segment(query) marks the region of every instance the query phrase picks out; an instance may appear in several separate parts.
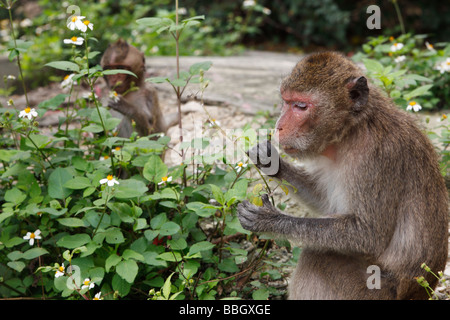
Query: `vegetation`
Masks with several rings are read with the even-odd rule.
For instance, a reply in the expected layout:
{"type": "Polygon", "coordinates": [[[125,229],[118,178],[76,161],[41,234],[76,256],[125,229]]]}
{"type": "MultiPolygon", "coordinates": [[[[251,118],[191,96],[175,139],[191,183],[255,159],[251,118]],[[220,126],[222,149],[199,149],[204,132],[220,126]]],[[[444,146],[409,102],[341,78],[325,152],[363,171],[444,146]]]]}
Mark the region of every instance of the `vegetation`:
{"type": "MultiPolygon", "coordinates": [[[[256,30],[250,19],[239,20],[225,38],[209,36],[217,30],[204,24],[204,17],[187,10],[185,16],[178,16],[180,10],[166,11],[156,9],[160,3],[141,5],[128,1],[102,1],[73,11],[57,13],[50,1],[41,1],[47,8],[45,14],[35,19],[19,38],[13,22],[12,7],[15,1],[2,0],[2,14],[8,12],[10,24],[10,40],[6,47],[10,60],[18,63],[21,83],[26,97],[27,85],[22,70],[46,67],[51,74],[68,76],[64,81],[68,92],[19,111],[12,100],[0,109],[1,137],[0,162],[0,296],[69,299],[197,299],[243,298],[262,299],[283,297],[285,292],[270,285],[269,281],[283,279],[282,269],[294,265],[300,248],[291,248],[288,242],[276,242],[262,236],[257,237],[242,228],[236,216],[236,205],[246,198],[258,205],[262,193],[272,194],[277,187],[288,193],[286,187],[267,180],[248,164],[245,151],[259,139],[269,138],[274,120],[263,114],[240,130],[225,130],[211,118],[203,127],[202,138],[183,142],[182,130],[178,164],[168,166],[161,157],[169,149],[170,137],[158,135],[139,137],[135,135],[128,139],[116,137],[114,131],[119,122],[96,98],[93,85],[102,75],[128,71],[120,70],[102,70],[98,65],[100,53],[113,36],[106,31],[115,24],[125,26],[119,36],[131,33],[134,40],[147,45],[147,53],[205,54],[230,51],[228,44],[256,30]],[[51,135],[40,132],[38,122],[48,110],[62,110],[65,115],[51,135]],[[293,258],[281,261],[270,259],[270,249],[285,246],[293,258]],[[79,97],[73,94],[73,87],[82,83],[91,88],[91,97],[79,97]],[[216,138],[229,142],[219,150],[209,148],[216,138]],[[154,12],[148,17],[139,16],[135,12],[154,12]],[[120,11],[119,20],[108,13],[120,11]],[[138,10],[121,10],[128,6],[136,6],[138,10]],[[33,32],[41,36],[30,37],[33,32]]],[[[369,40],[359,57],[373,76],[401,106],[415,110],[418,104],[425,109],[448,97],[446,60],[450,54],[448,44],[436,45],[436,52],[415,46],[420,37],[405,35],[394,40],[383,37],[369,40]],[[404,42],[403,51],[390,50],[391,45],[404,42]],[[405,61],[395,62],[404,53],[405,61]]],[[[209,83],[207,76],[211,65],[206,59],[173,78],[152,78],[147,81],[165,83],[173,88],[179,106],[186,84],[198,83],[200,100],[209,83]]],[[[443,172],[448,172],[448,151],[449,137],[448,120],[442,116],[442,133],[433,133],[444,146],[442,162],[443,172]]],[[[246,8],[257,16],[267,14],[263,5],[246,8]]],[[[10,96],[11,91],[8,87],[3,94],[10,96]]],[[[58,79],[50,75],[49,82],[58,79]]]]}

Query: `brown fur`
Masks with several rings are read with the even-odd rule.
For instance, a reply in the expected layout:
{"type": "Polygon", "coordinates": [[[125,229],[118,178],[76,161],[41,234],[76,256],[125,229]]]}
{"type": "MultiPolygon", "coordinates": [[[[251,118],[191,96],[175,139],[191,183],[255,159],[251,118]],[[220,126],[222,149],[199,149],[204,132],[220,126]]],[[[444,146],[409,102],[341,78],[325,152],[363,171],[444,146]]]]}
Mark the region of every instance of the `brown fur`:
{"type": "MultiPolygon", "coordinates": [[[[275,177],[289,182],[297,188],[299,198],[324,216],[319,218],[298,218],[289,216],[274,208],[265,197],[263,207],[257,207],[245,201],[238,207],[240,222],[250,231],[275,233],[301,242],[303,248],[297,268],[290,282],[290,299],[423,299],[428,297],[426,291],[416,283],[415,277],[424,276],[433,288],[437,279],[420,268],[424,262],[436,273],[444,268],[448,252],[448,196],[433,146],[409,115],[399,109],[377,88],[363,79],[364,74],[348,59],[337,53],[327,52],[312,55],[300,61],[281,86],[281,93],[292,92],[308,96],[316,104],[294,115],[303,114],[307,121],[296,127],[296,117],[285,118],[289,108],[284,107],[277,125],[281,143],[291,155],[305,161],[304,168],[297,168],[280,158],[280,168],[275,177]],[[367,289],[366,281],[370,274],[366,270],[371,264],[381,268],[381,289],[367,289]]],[[[249,153],[252,159],[267,158],[267,148],[275,155],[277,151],[269,144],[263,143],[249,153]]],[[[256,165],[265,170],[257,160],[256,165]]]]}
{"type": "Polygon", "coordinates": [[[145,64],[145,58],[143,53],[120,38],[118,41],[108,47],[101,60],[101,64],[104,69],[126,69],[136,74],[137,78],[130,75],[126,75],[125,79],[119,83],[113,81],[114,77],[110,76],[105,77],[109,88],[121,94],[119,102],[115,102],[111,100],[108,102],[108,106],[124,115],[123,121],[119,124],[119,136],[126,137],[130,137],[133,130],[131,120],[134,120],[136,124],[136,130],[140,136],[146,136],[153,133],[165,133],[167,130],[167,126],[161,113],[156,89],[150,84],[144,82],[145,64]],[[130,89],[134,83],[137,89],[130,89]]]}

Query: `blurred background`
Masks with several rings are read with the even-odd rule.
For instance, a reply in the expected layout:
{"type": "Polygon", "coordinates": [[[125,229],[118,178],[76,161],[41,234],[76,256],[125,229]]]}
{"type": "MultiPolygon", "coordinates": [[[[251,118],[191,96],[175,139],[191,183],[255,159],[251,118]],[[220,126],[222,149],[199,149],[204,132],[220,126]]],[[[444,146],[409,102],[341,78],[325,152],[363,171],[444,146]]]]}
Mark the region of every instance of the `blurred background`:
{"type": "MultiPolygon", "coordinates": [[[[398,11],[393,0],[371,0],[363,1],[341,0],[243,0],[234,1],[212,0],[179,0],[180,19],[205,14],[205,19],[197,28],[186,28],[180,42],[181,55],[225,55],[238,54],[244,50],[264,50],[280,52],[305,53],[323,48],[339,50],[351,54],[358,51],[369,37],[386,36],[399,36],[402,30],[398,19],[403,19],[404,31],[416,34],[426,34],[433,42],[450,41],[450,1],[426,0],[411,1],[405,0],[397,1],[398,11]],[[366,21],[370,15],[365,11],[369,5],[379,5],[381,12],[381,29],[370,30],[366,26],[366,21]]],[[[94,50],[103,51],[108,43],[122,37],[144,51],[148,55],[175,55],[175,43],[169,33],[158,34],[138,25],[135,20],[144,17],[175,17],[175,0],[124,0],[120,1],[110,0],[69,1],[59,2],[44,0],[39,1],[19,0],[14,5],[13,15],[16,35],[21,39],[34,41],[33,45],[23,58],[23,65],[29,84],[32,88],[43,85],[53,80],[41,67],[49,61],[68,59],[71,55],[72,48],[63,45],[63,39],[72,37],[71,31],[66,28],[66,20],[73,13],[66,10],[72,5],[79,6],[81,13],[94,24],[93,36],[98,40],[94,50]]],[[[0,9],[0,49],[6,57],[4,50],[10,38],[8,10],[0,9]]]]}

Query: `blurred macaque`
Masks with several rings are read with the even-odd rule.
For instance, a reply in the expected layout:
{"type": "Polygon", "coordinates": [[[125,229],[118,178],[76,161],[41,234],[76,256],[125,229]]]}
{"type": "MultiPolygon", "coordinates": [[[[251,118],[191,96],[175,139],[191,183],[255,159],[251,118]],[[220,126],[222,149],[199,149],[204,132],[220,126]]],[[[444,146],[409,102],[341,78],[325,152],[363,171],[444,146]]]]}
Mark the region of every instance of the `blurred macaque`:
{"type": "Polygon", "coordinates": [[[121,113],[124,117],[119,125],[119,136],[124,137],[130,137],[133,131],[132,120],[135,122],[135,127],[139,136],[146,136],[153,133],[166,133],[167,126],[161,113],[156,89],[150,84],[144,81],[145,65],[145,58],[143,53],[133,46],[129,45],[126,41],[120,39],[108,47],[101,60],[101,65],[104,70],[117,69],[127,70],[132,72],[138,77],[123,73],[119,73],[105,76],[106,83],[111,92],[108,103],[109,107],[121,113]]]}

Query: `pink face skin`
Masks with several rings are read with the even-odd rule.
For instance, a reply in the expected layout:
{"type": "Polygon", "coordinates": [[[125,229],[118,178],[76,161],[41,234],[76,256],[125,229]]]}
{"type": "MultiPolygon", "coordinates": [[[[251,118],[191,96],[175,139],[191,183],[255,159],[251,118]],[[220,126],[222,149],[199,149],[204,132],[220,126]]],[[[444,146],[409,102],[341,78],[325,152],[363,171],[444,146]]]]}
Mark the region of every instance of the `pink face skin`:
{"type": "Polygon", "coordinates": [[[285,152],[289,153],[293,153],[297,150],[289,146],[289,140],[296,137],[298,133],[304,132],[308,129],[307,122],[308,119],[315,106],[314,105],[312,96],[292,91],[284,91],[282,95],[283,104],[280,118],[277,123],[276,128],[278,131],[280,144],[282,145],[285,152]]]}

